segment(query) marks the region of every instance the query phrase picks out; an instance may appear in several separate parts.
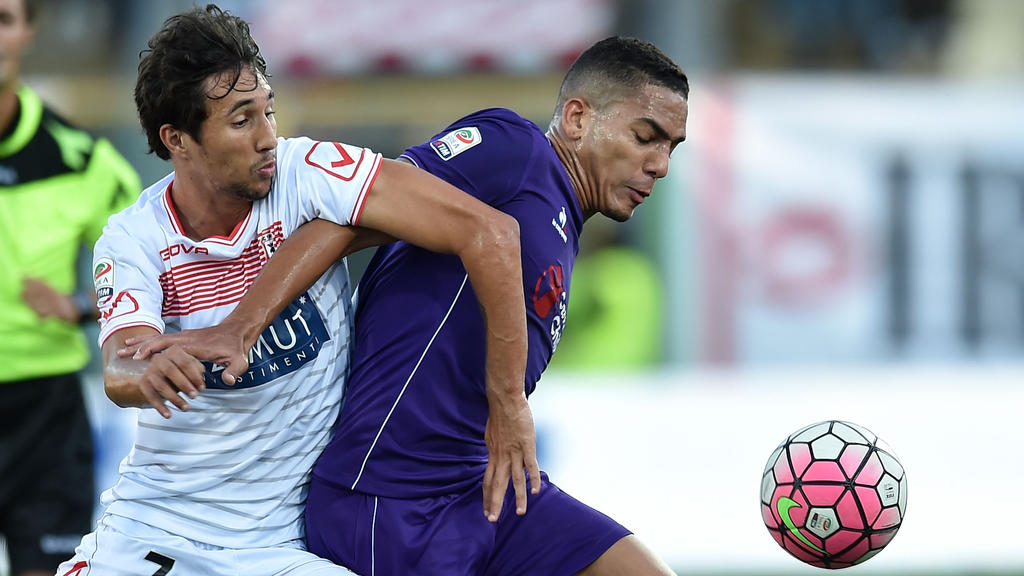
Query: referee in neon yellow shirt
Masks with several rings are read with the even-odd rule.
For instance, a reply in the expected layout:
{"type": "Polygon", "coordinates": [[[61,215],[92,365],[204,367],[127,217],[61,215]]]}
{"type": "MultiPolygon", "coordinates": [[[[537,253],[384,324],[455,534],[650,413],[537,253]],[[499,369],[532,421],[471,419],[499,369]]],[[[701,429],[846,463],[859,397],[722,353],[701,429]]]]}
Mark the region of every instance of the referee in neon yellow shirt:
{"type": "Polygon", "coordinates": [[[140,190],[139,176],[110,143],[71,126],[42,103],[36,93],[19,82],[21,56],[34,35],[35,0],[0,0],[0,533],[6,538],[13,576],[50,575],[91,527],[94,503],[93,452],[91,432],[77,374],[89,361],[89,349],[79,324],[95,318],[95,299],[89,286],[88,297],[76,297],[77,259],[83,245],[90,250],[110,215],[133,203],[140,190]]]}

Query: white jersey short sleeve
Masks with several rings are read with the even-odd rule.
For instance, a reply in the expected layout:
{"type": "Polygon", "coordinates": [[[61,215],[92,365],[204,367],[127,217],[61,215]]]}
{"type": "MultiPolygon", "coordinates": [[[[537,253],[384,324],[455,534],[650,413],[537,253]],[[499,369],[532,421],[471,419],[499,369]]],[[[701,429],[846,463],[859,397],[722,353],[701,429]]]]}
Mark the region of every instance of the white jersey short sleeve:
{"type": "Polygon", "coordinates": [[[162,296],[158,279],[163,270],[159,257],[164,248],[162,237],[141,238],[137,230],[125,225],[141,218],[148,218],[149,214],[142,206],[136,204],[108,223],[94,248],[94,260],[93,264],[94,284],[101,313],[99,321],[101,326],[100,345],[104,342],[110,334],[120,329],[138,326],[148,326],[162,333],[165,327],[161,314],[162,296]]]}
{"type": "MultiPolygon", "coordinates": [[[[207,388],[183,414],[172,407],[172,419],[163,419],[153,408],[140,409],[135,444],[121,466],[118,482],[101,496],[107,514],[130,518],[198,542],[229,548],[276,546],[302,538],[302,513],[312,465],[327,442],[343,396],[350,334],[351,304],[348,270],[342,259],[283,311],[261,335],[250,353],[250,368],[232,388],[223,384],[217,366],[207,365],[207,388]]],[[[381,164],[381,156],[361,147],[303,139],[279,139],[277,176],[267,197],[257,202],[229,236],[193,240],[186,236],[173,203],[174,173],[145,190],[135,205],[111,218],[94,251],[94,277],[101,314],[100,344],[118,330],[137,325],[168,332],[212,326],[228,315],[285,238],[306,221],[320,217],[342,225],[356,223],[381,164]]]]}
{"type": "Polygon", "coordinates": [[[297,217],[303,221],[320,218],[344,225],[349,224],[358,225],[364,202],[378,172],[382,158],[369,150],[340,143],[314,141],[307,138],[296,138],[278,146],[279,168],[278,180],[285,189],[302,190],[294,206],[298,211],[297,217]]]}

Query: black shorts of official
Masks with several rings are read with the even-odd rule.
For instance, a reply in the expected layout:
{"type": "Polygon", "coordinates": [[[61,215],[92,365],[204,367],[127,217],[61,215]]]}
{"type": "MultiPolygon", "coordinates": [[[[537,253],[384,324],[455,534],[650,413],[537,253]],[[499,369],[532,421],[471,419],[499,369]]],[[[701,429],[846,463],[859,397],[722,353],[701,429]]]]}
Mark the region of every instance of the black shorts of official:
{"type": "Polygon", "coordinates": [[[59,563],[72,555],[82,536],[90,531],[95,503],[93,439],[78,375],[73,374],[24,381],[0,383],[0,532],[6,539],[13,574],[31,570],[54,571],[59,563]]]}

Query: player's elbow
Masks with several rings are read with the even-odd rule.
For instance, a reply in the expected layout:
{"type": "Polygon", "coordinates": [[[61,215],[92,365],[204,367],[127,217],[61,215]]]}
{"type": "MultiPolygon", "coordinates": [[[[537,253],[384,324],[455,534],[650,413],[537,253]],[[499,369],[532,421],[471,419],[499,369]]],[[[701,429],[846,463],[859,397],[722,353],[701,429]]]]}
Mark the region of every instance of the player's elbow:
{"type": "Polygon", "coordinates": [[[129,406],[127,401],[122,394],[122,392],[108,382],[106,383],[104,388],[107,398],[116,405],[120,407],[125,408],[129,406]]]}
{"type": "Polygon", "coordinates": [[[105,390],[107,398],[116,405],[122,408],[132,407],[132,405],[121,393],[121,392],[106,385],[105,390]]]}
{"type": "Polygon", "coordinates": [[[457,232],[452,228],[453,253],[459,256],[471,277],[477,274],[484,276],[508,274],[514,271],[515,267],[520,266],[520,234],[519,225],[515,218],[490,207],[484,209],[471,211],[465,215],[457,232]]]}
{"type": "Polygon", "coordinates": [[[488,217],[481,227],[482,233],[482,240],[479,244],[484,248],[483,252],[492,256],[503,254],[514,255],[517,262],[520,246],[520,230],[518,222],[514,217],[499,211],[494,210],[488,217]]]}
{"type": "Polygon", "coordinates": [[[137,388],[134,382],[129,381],[117,375],[112,375],[107,371],[104,380],[104,390],[108,399],[118,406],[124,408],[139,406],[139,402],[136,394],[137,388]]]}

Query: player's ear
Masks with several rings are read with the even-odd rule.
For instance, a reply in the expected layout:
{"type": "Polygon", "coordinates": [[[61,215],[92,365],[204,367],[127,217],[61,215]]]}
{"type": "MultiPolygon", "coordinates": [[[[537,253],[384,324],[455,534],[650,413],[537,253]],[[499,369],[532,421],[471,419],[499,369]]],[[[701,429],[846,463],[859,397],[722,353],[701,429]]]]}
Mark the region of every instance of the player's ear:
{"type": "Polygon", "coordinates": [[[184,154],[186,151],[186,143],[182,131],[174,127],[170,124],[165,124],[160,127],[159,133],[161,140],[164,145],[172,155],[176,154],[184,154]]]}
{"type": "Polygon", "coordinates": [[[587,130],[591,115],[591,109],[587,102],[581,98],[577,97],[568,99],[563,106],[561,120],[563,133],[572,140],[579,140],[587,130]]]}

